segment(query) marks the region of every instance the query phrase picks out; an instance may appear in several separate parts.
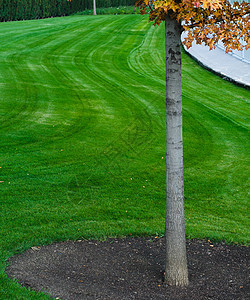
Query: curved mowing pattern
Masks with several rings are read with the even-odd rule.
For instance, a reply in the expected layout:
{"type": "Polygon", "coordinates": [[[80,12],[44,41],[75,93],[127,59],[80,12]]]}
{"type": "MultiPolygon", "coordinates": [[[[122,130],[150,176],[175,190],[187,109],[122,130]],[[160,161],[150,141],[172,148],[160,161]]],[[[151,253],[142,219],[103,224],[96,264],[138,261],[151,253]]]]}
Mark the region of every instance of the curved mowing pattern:
{"type": "MultiPolygon", "coordinates": [[[[32,246],[59,240],[121,235],[143,235],[163,234],[165,213],[165,107],[164,34],[162,26],[152,27],[143,16],[132,15],[128,16],[79,16],[0,24],[1,47],[0,52],[0,128],[1,132],[0,185],[1,192],[0,213],[0,225],[1,291],[5,291],[5,300],[17,295],[32,296],[30,292],[20,289],[3,275],[4,261],[12,254],[32,246]]],[[[247,204],[248,114],[249,92],[222,80],[202,69],[188,57],[183,55],[183,92],[186,217],[187,236],[192,237],[206,237],[248,244],[247,204]]]]}

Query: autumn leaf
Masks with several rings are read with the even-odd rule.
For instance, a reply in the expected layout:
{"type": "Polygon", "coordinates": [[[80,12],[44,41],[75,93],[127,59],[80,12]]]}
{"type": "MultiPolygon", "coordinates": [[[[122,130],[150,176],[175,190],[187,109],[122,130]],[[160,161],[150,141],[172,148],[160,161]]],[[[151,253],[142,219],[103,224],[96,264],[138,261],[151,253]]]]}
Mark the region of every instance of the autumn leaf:
{"type": "Polygon", "coordinates": [[[248,49],[250,48],[250,4],[244,1],[240,3],[236,1],[232,6],[228,0],[159,0],[155,1],[143,0],[138,0],[135,5],[141,8],[141,13],[146,13],[146,8],[150,7],[150,13],[149,20],[154,21],[154,25],[158,25],[163,21],[165,21],[166,14],[177,21],[182,23],[183,30],[187,31],[188,34],[183,43],[187,48],[191,47],[194,40],[199,44],[203,43],[209,46],[210,49],[214,49],[219,40],[223,43],[227,53],[235,49],[239,50],[248,49]]]}

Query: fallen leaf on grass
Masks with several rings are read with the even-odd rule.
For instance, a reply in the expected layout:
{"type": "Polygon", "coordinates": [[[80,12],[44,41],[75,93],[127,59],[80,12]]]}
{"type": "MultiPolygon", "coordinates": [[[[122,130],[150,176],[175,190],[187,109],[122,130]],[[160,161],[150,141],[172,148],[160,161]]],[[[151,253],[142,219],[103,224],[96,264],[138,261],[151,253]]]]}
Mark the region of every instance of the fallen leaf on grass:
{"type": "Polygon", "coordinates": [[[35,251],[39,251],[41,249],[38,247],[31,247],[31,249],[35,251]]]}

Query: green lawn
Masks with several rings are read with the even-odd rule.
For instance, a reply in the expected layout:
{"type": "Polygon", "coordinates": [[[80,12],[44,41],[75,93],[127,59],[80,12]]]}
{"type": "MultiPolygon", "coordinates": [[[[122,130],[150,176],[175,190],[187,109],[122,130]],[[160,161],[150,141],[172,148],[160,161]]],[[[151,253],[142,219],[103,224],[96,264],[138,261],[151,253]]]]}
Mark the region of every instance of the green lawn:
{"type": "MultiPolygon", "coordinates": [[[[47,299],[48,297],[28,291],[7,278],[4,273],[7,258],[32,246],[70,239],[100,238],[133,235],[163,235],[165,214],[165,107],[164,26],[155,27],[148,23],[146,16],[128,15],[124,16],[77,16],[18,22],[0,23],[1,44],[0,53],[0,124],[1,128],[0,151],[0,187],[1,191],[0,212],[0,299],[47,299]]],[[[207,238],[249,245],[247,210],[248,171],[247,166],[249,148],[248,123],[250,92],[224,81],[200,67],[183,53],[183,93],[186,226],[187,238],[207,238]]]]}

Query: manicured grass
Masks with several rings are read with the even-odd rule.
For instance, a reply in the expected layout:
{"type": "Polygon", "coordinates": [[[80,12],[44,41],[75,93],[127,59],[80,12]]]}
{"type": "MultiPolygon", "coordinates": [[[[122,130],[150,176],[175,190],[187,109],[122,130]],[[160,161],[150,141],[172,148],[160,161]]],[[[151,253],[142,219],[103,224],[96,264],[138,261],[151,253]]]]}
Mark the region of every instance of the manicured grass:
{"type": "MultiPolygon", "coordinates": [[[[0,110],[1,126],[0,187],[1,191],[0,214],[0,299],[48,299],[46,296],[27,291],[8,279],[4,273],[7,258],[32,246],[70,239],[99,238],[134,235],[163,235],[165,214],[165,110],[164,27],[154,27],[147,22],[147,17],[138,15],[121,16],[77,16],[0,24],[1,45],[0,54],[0,110]]],[[[186,226],[187,238],[207,238],[236,243],[249,244],[247,213],[248,112],[249,91],[235,86],[204,70],[187,56],[183,54],[183,93],[186,226]]]]}
{"type": "MultiPolygon", "coordinates": [[[[97,7],[96,10],[97,15],[118,15],[123,14],[121,15],[128,14],[140,14],[140,10],[138,7],[136,8],[133,6],[117,6],[119,7],[115,7],[101,8],[97,7]]],[[[83,11],[75,14],[77,15],[93,15],[93,9],[87,9],[83,11]]]]}

